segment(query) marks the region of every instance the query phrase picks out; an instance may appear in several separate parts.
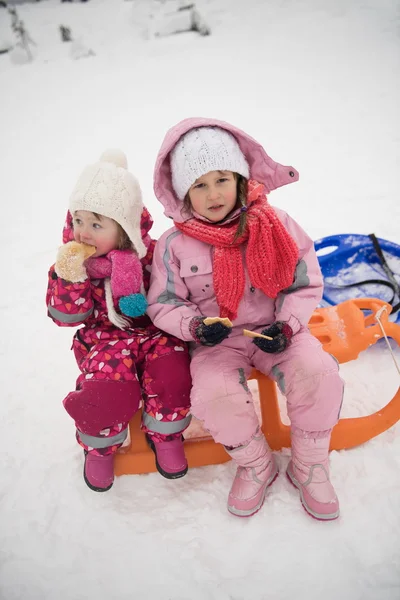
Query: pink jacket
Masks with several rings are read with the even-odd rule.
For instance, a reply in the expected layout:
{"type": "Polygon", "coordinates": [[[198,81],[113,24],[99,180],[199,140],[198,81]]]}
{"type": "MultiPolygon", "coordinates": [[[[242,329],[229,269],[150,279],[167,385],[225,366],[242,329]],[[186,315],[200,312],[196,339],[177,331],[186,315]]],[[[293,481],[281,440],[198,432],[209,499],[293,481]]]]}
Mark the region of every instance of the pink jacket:
{"type": "MultiPolygon", "coordinates": [[[[194,340],[189,331],[189,323],[194,316],[219,316],[219,311],[213,287],[213,247],[186,235],[173,226],[157,242],[154,255],[148,301],[148,314],[156,326],[186,341],[194,340]]],[[[246,287],[239,308],[232,335],[241,334],[243,328],[259,330],[277,320],[287,321],[296,334],[302,326],[307,326],[310,316],[322,298],[323,280],[312,240],[297,223],[282,210],[275,208],[276,213],[299,247],[299,258],[292,285],[280,293],[276,299],[269,298],[261,291],[253,287],[246,271],[246,287]]],[[[172,188],[169,160],[169,153],[182,135],[194,127],[215,125],[227,129],[235,136],[249,164],[251,178],[263,183],[268,192],[299,179],[296,169],[275,163],[255,140],[240,130],[217,120],[196,118],[183,121],[167,133],[157,159],[154,176],[154,189],[158,199],[163,204],[165,215],[181,223],[184,219],[181,213],[182,202],[177,199],[172,188]]]]}

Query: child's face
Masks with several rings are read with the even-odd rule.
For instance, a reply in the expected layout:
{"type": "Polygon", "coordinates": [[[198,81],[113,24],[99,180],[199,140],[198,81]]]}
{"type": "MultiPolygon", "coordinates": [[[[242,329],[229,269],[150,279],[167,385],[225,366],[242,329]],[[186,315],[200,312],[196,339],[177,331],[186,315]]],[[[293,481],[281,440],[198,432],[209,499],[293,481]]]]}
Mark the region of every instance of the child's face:
{"type": "Polygon", "coordinates": [[[92,256],[96,257],[104,255],[114,249],[118,248],[119,240],[119,229],[117,224],[114,220],[104,216],[99,219],[90,211],[80,210],[74,213],[73,218],[73,228],[75,241],[91,245],[96,247],[96,253],[92,256]]]}
{"type": "Polygon", "coordinates": [[[235,176],[231,171],[211,171],[196,180],[189,190],[189,196],[192,208],[195,212],[213,222],[218,222],[222,220],[234,209],[237,199],[237,184],[235,176]]]}

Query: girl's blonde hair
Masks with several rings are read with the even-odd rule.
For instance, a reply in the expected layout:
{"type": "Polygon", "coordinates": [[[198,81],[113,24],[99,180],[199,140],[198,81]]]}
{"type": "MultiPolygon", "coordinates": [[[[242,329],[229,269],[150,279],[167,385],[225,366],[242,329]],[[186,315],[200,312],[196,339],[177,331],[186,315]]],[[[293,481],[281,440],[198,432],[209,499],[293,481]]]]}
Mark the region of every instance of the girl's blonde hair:
{"type": "MultiPolygon", "coordinates": [[[[241,175],[237,174],[237,204],[242,208],[247,207],[248,181],[246,178],[241,175]]],[[[242,210],[240,214],[239,223],[234,238],[234,242],[243,235],[246,229],[247,223],[247,210],[242,210]]]]}
{"type": "MultiPolygon", "coordinates": [[[[120,224],[113,219],[112,220],[116,223],[118,231],[118,243],[117,250],[134,250],[133,244],[125,231],[120,224]]],[[[93,212],[91,213],[96,216],[97,219],[101,221],[103,215],[93,212]]]]}
{"type": "MultiPolygon", "coordinates": [[[[234,211],[240,208],[246,207],[247,202],[248,184],[248,180],[240,174],[233,172],[233,174],[236,180],[237,190],[237,200],[234,211]]],[[[233,240],[235,241],[242,236],[246,229],[247,221],[247,211],[242,211],[240,215],[238,227],[233,240]]],[[[189,192],[189,190],[183,200],[183,207],[181,213],[191,214],[192,209],[189,192]]]]}

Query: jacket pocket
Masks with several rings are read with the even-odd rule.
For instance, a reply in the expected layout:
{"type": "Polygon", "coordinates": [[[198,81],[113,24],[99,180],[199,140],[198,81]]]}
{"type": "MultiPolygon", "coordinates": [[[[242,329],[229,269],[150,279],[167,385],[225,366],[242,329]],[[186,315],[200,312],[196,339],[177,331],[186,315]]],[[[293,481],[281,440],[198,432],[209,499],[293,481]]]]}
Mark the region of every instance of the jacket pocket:
{"type": "Polygon", "coordinates": [[[86,358],[87,354],[90,352],[91,348],[89,344],[83,340],[82,334],[78,328],[73,338],[72,348],[78,365],[80,365],[82,361],[86,358]]]}
{"type": "Polygon", "coordinates": [[[197,303],[204,299],[212,297],[214,294],[213,281],[213,267],[211,255],[201,255],[196,257],[183,259],[180,265],[180,276],[183,279],[188,290],[191,301],[197,303]]]}
{"type": "Polygon", "coordinates": [[[212,260],[210,255],[201,255],[196,257],[183,259],[181,260],[180,271],[180,276],[185,279],[191,277],[210,274],[212,273],[212,260]]]}

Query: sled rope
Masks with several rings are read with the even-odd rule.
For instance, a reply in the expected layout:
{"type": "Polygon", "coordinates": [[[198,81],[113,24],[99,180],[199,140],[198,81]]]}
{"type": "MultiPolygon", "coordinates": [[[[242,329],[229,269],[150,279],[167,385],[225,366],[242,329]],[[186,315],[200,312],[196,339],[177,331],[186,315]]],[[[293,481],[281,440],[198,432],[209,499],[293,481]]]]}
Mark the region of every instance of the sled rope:
{"type": "Polygon", "coordinates": [[[375,314],[375,318],[379,325],[388,347],[392,357],[394,363],[397,370],[400,376],[400,368],[398,364],[395,356],[392,349],[381,320],[381,316],[384,310],[385,311],[387,312],[387,308],[386,306],[382,306],[375,314]]]}
{"type": "Polygon", "coordinates": [[[371,240],[373,244],[375,250],[381,262],[382,267],[393,286],[393,290],[396,295],[400,297],[400,287],[396,279],[394,274],[387,263],[381,247],[378,240],[374,234],[370,234],[368,236],[371,240]]]}

